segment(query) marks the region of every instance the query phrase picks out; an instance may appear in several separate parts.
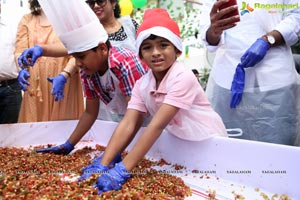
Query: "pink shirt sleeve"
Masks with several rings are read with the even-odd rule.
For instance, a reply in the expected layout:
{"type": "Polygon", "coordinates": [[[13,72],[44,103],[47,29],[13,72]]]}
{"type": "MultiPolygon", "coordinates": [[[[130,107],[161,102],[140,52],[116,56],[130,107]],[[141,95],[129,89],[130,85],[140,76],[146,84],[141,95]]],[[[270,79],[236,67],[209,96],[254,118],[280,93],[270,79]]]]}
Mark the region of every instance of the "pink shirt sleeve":
{"type": "Polygon", "coordinates": [[[147,110],[144,102],[140,93],[141,89],[140,89],[143,77],[137,81],[134,86],[132,91],[132,95],[130,101],[129,100],[127,109],[128,108],[134,109],[143,112],[147,112],[147,110]]]}

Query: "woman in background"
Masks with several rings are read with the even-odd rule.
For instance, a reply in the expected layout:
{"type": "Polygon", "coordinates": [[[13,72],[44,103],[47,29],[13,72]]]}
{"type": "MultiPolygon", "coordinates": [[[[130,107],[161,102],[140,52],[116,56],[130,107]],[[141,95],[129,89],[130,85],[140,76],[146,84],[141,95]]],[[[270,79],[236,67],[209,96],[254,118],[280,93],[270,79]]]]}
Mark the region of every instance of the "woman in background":
{"type": "MultiPolygon", "coordinates": [[[[74,68],[75,60],[70,56],[66,56],[64,57],[42,57],[38,59],[34,66],[27,69],[22,69],[19,74],[19,78],[27,79],[29,74],[31,75],[28,80],[29,86],[26,82],[27,87],[21,84],[22,89],[25,91],[24,94],[18,122],[30,122],[79,119],[80,116],[84,108],[82,86],[81,88],[80,77],[77,68],[74,68]],[[66,84],[62,95],[59,99],[55,96],[51,95],[52,89],[52,84],[46,79],[50,77],[56,76],[58,73],[60,80],[66,80],[66,78],[70,78],[66,84]]],[[[32,47],[35,45],[51,44],[60,43],[59,39],[41,8],[37,0],[29,0],[29,2],[31,13],[23,16],[18,26],[16,41],[15,58],[17,59],[24,49],[32,47]]]]}
{"type": "Polygon", "coordinates": [[[86,2],[94,12],[97,16],[104,28],[108,34],[110,43],[114,46],[118,46],[132,50],[136,52],[135,44],[136,34],[137,30],[139,26],[137,22],[129,16],[121,16],[121,11],[120,6],[117,0],[87,0],[86,2]]]}

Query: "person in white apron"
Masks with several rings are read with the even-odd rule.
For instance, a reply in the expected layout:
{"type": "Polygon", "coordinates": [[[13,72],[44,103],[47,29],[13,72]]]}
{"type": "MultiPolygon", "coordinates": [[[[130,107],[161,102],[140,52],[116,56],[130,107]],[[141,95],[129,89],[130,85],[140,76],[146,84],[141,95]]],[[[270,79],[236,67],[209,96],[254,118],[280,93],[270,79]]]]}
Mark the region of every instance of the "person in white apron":
{"type": "MultiPolygon", "coordinates": [[[[76,64],[80,67],[81,81],[86,99],[86,107],[76,127],[67,141],[63,144],[49,148],[36,150],[40,153],[68,154],[73,150],[75,146],[91,127],[97,118],[99,111],[100,100],[104,103],[108,112],[113,113],[112,117],[117,117],[124,114],[131,96],[131,92],[136,81],[147,72],[148,68],[146,64],[141,61],[134,52],[128,49],[111,45],[108,39],[108,35],[99,20],[87,4],[79,0],[74,0],[63,3],[57,0],[51,1],[51,6],[48,1],[39,0],[41,6],[65,47],[60,47],[59,51],[55,49],[56,55],[60,51],[60,55],[67,54],[71,54],[76,60],[76,64]],[[58,15],[59,21],[53,14],[58,15]],[[80,22],[76,19],[85,19],[80,22]]],[[[18,60],[26,65],[30,65],[33,63],[28,63],[28,58],[43,56],[52,56],[51,46],[35,46],[24,51],[18,60]],[[42,55],[38,54],[35,52],[42,52],[42,55]]]]}
{"type": "MultiPolygon", "coordinates": [[[[120,16],[120,7],[118,1],[114,0],[99,1],[90,0],[86,1],[86,2],[94,12],[97,16],[100,21],[103,25],[104,29],[108,32],[108,38],[111,44],[116,47],[120,47],[127,48],[135,52],[136,52],[135,44],[136,32],[138,27],[138,23],[129,16],[120,16]]],[[[121,112],[113,112],[109,109],[109,105],[105,105],[100,99],[100,110],[99,114],[97,118],[101,120],[119,122],[123,116],[123,114],[115,114],[121,112]]],[[[123,105],[125,101],[118,102],[123,105]]],[[[110,104],[114,104],[112,101],[110,104]]],[[[60,84],[65,84],[64,82],[60,84]]]]}
{"type": "MultiPolygon", "coordinates": [[[[274,0],[257,1],[251,0],[246,2],[237,0],[238,9],[240,13],[240,21],[236,23],[232,23],[238,18],[231,18],[231,23],[227,24],[229,18],[224,20],[220,19],[226,10],[218,11],[218,7],[225,1],[209,1],[206,3],[201,16],[201,36],[209,51],[215,51],[216,54],[206,90],[208,97],[214,108],[221,116],[225,124],[227,129],[237,127],[241,128],[243,132],[241,138],[246,139],[280,144],[295,145],[295,139],[299,133],[297,129],[297,115],[299,114],[298,101],[299,103],[298,78],[294,64],[290,46],[297,42],[297,36],[300,31],[300,10],[293,0],[274,0]],[[254,48],[258,43],[262,43],[266,46],[266,50],[265,54],[261,55],[261,60],[250,66],[242,66],[244,73],[244,77],[233,77],[241,64],[245,62],[245,58],[249,50],[255,53],[254,48]],[[245,78],[244,83],[241,84],[240,102],[232,100],[232,96],[235,89],[234,84],[240,78],[245,78]],[[214,33],[219,36],[217,42],[213,45],[210,40],[214,33]],[[210,14],[204,11],[211,11],[210,14]]],[[[256,52],[262,50],[260,45],[256,52]]]]}
{"type": "MultiPolygon", "coordinates": [[[[121,10],[120,12],[120,7],[118,1],[114,0],[96,1],[92,0],[90,1],[86,1],[86,2],[94,12],[97,16],[100,21],[103,25],[108,34],[109,41],[113,46],[127,48],[135,52],[135,44],[136,32],[139,25],[136,21],[129,16],[120,16],[121,10]]],[[[67,81],[71,76],[74,72],[79,69],[75,66],[71,67],[68,67],[68,69],[64,69],[63,73],[67,73],[63,81],[61,76],[52,77],[51,79],[53,84],[53,88],[52,93],[58,101],[62,100],[64,95],[64,87],[67,81]]],[[[98,118],[111,121],[110,120],[115,117],[110,116],[110,111],[103,111],[98,118]]],[[[119,119],[116,120],[119,121],[119,119]]]]}

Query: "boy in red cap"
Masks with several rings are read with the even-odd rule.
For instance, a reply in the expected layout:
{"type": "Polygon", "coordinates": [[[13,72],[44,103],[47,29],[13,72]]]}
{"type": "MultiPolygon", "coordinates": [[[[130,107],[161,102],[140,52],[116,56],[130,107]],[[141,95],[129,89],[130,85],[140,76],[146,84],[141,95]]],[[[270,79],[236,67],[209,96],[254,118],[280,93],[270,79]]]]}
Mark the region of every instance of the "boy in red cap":
{"type": "Polygon", "coordinates": [[[109,164],[118,153],[125,149],[132,140],[141,126],[144,114],[149,113],[153,118],[149,124],[142,133],[136,144],[124,159],[98,178],[97,185],[100,194],[105,191],[121,189],[122,186],[130,176],[130,172],[144,156],[165,129],[170,133],[183,140],[198,141],[209,138],[213,136],[227,136],[225,127],[220,117],[211,107],[207,99],[203,90],[190,70],[186,70],[182,63],[175,60],[181,55],[182,49],[179,27],[169,16],[165,9],[157,8],[145,11],[144,19],[137,33],[136,45],[140,58],[147,63],[150,69],[143,77],[137,81],[133,89],[131,99],[128,104],[128,108],[124,117],[115,130],[106,149],[102,160],[85,168],[84,173],[90,173],[109,165],[109,164]]]}

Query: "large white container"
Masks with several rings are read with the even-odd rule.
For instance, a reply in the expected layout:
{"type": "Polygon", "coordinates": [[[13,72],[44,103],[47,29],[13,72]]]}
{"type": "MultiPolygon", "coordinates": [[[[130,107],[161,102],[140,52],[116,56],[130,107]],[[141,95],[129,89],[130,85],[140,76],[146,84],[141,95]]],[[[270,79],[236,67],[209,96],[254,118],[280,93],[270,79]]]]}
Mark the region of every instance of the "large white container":
{"type": "MultiPolygon", "coordinates": [[[[204,141],[198,142],[183,141],[164,131],[161,136],[156,142],[147,155],[150,158],[158,159],[163,158],[168,162],[179,164],[186,167],[186,173],[177,175],[182,177],[192,188],[194,193],[192,198],[199,199],[208,197],[204,195],[209,189],[216,190],[218,199],[233,199],[233,192],[241,194],[247,199],[263,199],[259,194],[263,192],[271,196],[275,194],[281,195],[286,194],[291,199],[300,200],[300,194],[299,183],[300,177],[300,148],[296,147],[243,140],[228,138],[212,138],[204,141]],[[194,170],[199,170],[199,174],[189,174],[194,170]],[[198,178],[204,176],[208,175],[211,178],[198,178]]],[[[0,147],[7,146],[22,146],[46,144],[59,144],[65,142],[77,124],[76,120],[63,121],[32,123],[10,124],[0,125],[0,147]]],[[[101,145],[106,146],[113,131],[117,124],[112,122],[96,121],[92,128],[82,140],[88,143],[96,142],[101,145]]],[[[132,147],[136,140],[128,148],[132,147]]]]}

